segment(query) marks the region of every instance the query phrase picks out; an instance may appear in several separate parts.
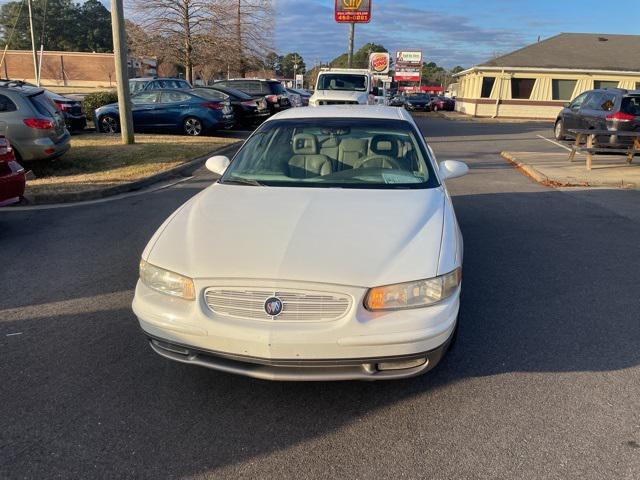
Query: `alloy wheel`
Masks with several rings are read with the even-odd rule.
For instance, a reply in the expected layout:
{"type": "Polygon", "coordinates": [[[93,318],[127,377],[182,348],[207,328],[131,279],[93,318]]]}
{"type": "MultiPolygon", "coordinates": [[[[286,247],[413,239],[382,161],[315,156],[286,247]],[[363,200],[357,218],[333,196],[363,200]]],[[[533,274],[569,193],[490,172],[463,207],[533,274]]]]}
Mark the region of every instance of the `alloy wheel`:
{"type": "Polygon", "coordinates": [[[199,119],[193,118],[189,118],[185,120],[184,127],[185,133],[190,136],[197,136],[201,135],[203,130],[202,123],[199,119]]]}
{"type": "Polygon", "coordinates": [[[101,129],[104,133],[108,133],[113,134],[118,132],[118,122],[116,118],[112,116],[108,115],[101,118],[100,123],[101,129]]]}

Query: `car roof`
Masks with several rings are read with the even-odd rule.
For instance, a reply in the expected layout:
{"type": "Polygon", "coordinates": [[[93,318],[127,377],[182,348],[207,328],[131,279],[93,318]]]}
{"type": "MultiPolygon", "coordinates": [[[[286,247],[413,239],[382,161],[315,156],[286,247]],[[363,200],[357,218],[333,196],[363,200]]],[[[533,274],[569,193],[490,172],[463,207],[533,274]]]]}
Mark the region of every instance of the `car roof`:
{"type": "Polygon", "coordinates": [[[364,105],[335,105],[331,106],[304,107],[288,109],[273,116],[268,121],[275,119],[280,120],[317,118],[346,118],[369,119],[404,120],[414,123],[412,117],[406,110],[395,107],[364,105]]]}
{"type": "Polygon", "coordinates": [[[242,91],[234,88],[218,84],[215,84],[210,86],[198,87],[196,88],[202,88],[215,90],[242,98],[252,99],[253,97],[242,91]]]}
{"type": "Polygon", "coordinates": [[[186,81],[185,79],[174,77],[140,77],[136,78],[132,78],[128,80],[131,82],[131,81],[135,82],[144,81],[165,80],[173,80],[186,81]]]}

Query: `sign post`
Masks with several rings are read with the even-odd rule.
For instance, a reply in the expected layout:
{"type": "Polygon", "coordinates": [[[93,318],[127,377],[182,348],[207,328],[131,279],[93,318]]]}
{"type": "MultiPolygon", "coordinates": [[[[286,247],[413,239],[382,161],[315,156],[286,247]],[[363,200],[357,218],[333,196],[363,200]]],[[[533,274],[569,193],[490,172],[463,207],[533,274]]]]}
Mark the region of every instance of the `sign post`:
{"type": "Polygon", "coordinates": [[[369,23],[371,19],[371,6],[372,0],[335,0],[335,21],[339,23],[349,23],[348,68],[352,67],[355,40],[355,23],[369,23]]]}

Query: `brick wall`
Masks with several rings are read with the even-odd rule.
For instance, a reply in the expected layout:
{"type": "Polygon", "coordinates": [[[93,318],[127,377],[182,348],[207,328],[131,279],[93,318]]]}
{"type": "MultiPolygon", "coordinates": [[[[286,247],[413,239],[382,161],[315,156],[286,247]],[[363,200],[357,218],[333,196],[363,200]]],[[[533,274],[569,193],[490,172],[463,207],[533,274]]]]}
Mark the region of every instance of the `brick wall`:
{"type": "MultiPolygon", "coordinates": [[[[100,87],[116,87],[114,54],[105,54],[45,51],[42,59],[41,82],[42,86],[100,87]]],[[[13,51],[9,50],[0,71],[0,77],[34,82],[34,69],[31,51],[13,51]]]]}

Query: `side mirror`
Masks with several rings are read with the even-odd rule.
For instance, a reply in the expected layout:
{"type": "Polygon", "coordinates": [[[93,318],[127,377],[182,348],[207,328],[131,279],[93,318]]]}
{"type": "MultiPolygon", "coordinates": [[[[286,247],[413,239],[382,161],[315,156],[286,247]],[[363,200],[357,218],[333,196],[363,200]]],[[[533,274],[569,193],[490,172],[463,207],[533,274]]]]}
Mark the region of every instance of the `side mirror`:
{"type": "Polygon", "coordinates": [[[224,174],[230,163],[229,157],[223,156],[214,156],[207,160],[205,165],[208,170],[216,174],[221,176],[224,174]]]}
{"type": "Polygon", "coordinates": [[[439,167],[439,171],[440,177],[443,181],[446,180],[456,178],[463,176],[467,174],[469,170],[468,166],[463,162],[451,160],[440,162],[439,167]]]}
{"type": "Polygon", "coordinates": [[[372,90],[372,95],[376,96],[380,96],[380,91],[379,87],[373,87],[372,90]]]}

